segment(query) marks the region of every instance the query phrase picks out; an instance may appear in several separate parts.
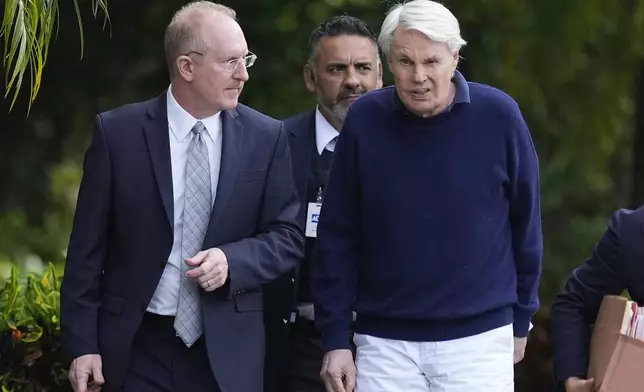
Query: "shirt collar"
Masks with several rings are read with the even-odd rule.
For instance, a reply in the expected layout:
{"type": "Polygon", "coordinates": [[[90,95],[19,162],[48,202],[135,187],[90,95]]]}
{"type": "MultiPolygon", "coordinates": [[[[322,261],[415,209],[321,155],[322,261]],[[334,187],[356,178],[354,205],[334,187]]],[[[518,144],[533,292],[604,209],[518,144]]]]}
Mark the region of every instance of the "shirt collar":
{"type": "Polygon", "coordinates": [[[190,114],[177,102],[172,93],[172,85],[167,89],[167,109],[170,132],[178,142],[182,142],[186,138],[197,121],[201,121],[204,125],[206,129],[205,133],[215,144],[221,133],[221,129],[220,112],[206,118],[200,119],[196,119],[190,114]]]}
{"type": "MultiPolygon", "coordinates": [[[[320,111],[318,106],[316,109],[315,119],[315,123],[316,143],[318,153],[321,154],[324,150],[339,134],[339,133],[324,117],[320,111]]],[[[329,148],[333,151],[334,144],[329,148]]]]}
{"type": "MultiPolygon", "coordinates": [[[[455,105],[463,103],[471,103],[470,96],[469,85],[467,81],[461,73],[457,69],[452,80],[455,84],[456,90],[455,97],[451,104],[447,107],[446,111],[450,111],[455,105]]],[[[407,113],[408,111],[399,97],[396,90],[395,85],[392,91],[393,105],[395,110],[403,111],[403,112],[407,113]]]]}

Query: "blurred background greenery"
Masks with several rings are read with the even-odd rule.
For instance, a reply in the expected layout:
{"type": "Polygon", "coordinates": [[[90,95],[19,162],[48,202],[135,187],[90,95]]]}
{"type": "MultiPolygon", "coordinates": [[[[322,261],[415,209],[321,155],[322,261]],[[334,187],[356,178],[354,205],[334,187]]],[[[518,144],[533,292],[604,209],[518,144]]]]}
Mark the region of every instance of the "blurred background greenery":
{"type": "MultiPolygon", "coordinates": [[[[467,46],[463,49],[460,69],[469,80],[491,84],[508,92],[518,101],[533,134],[541,165],[543,231],[545,236],[544,269],[541,287],[542,311],[539,317],[547,317],[547,309],[567,275],[589,255],[613,210],[644,204],[644,65],[644,1],[558,0],[445,0],[445,4],[458,16],[467,46]]],[[[61,270],[73,215],[83,155],[88,143],[95,113],[119,105],[158,96],[168,85],[162,46],[163,33],[172,13],[187,1],[109,0],[111,31],[102,29],[102,20],[94,21],[90,7],[80,7],[84,20],[84,57],[80,62],[79,37],[73,1],[60,1],[60,30],[52,43],[39,95],[27,118],[28,81],[11,112],[9,98],[0,106],[0,281],[7,276],[10,265],[17,265],[24,271],[41,271],[50,260],[61,270]]],[[[390,1],[366,0],[228,0],[223,3],[236,9],[250,48],[258,57],[241,101],[276,118],[284,118],[315,105],[302,82],[302,67],[307,57],[307,38],[316,23],[334,14],[348,14],[363,18],[377,32],[390,1]]],[[[392,83],[387,72],[384,85],[392,83]]]]}

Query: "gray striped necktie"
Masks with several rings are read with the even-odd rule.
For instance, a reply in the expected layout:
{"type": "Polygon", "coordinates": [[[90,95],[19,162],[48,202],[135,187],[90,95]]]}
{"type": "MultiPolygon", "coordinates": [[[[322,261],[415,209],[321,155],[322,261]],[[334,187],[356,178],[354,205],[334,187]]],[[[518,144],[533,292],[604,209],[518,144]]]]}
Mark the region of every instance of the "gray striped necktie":
{"type": "Polygon", "coordinates": [[[174,324],[177,334],[189,348],[200,337],[203,331],[203,321],[199,287],[197,282],[185,277],[188,267],[183,260],[195,256],[202,248],[205,235],[209,222],[212,203],[210,169],[207,146],[204,141],[205,126],[199,120],[191,130],[191,141],[188,151],[185,173],[185,186],[182,236],[182,257],[180,283],[177,309],[174,324]]]}

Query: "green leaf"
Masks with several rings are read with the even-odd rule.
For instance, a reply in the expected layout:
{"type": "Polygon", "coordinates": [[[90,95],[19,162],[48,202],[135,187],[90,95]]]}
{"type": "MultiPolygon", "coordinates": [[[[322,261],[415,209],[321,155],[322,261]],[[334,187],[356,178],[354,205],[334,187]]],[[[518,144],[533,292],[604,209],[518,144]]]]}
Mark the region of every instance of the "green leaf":
{"type": "Polygon", "coordinates": [[[22,341],[26,342],[27,343],[31,343],[36,341],[42,337],[43,331],[42,327],[36,324],[35,324],[31,326],[30,325],[30,330],[23,336],[22,341]]]}
{"type": "MultiPolygon", "coordinates": [[[[5,0],[5,7],[0,28],[0,36],[4,36],[4,52],[3,61],[5,92],[5,99],[14,90],[9,111],[12,110],[19,94],[25,74],[29,70],[30,91],[29,96],[28,115],[40,89],[43,71],[49,52],[49,46],[54,31],[59,25],[59,7],[58,0],[39,1],[35,0],[5,0]]],[[[105,16],[103,28],[110,23],[106,0],[92,0],[91,4],[93,16],[97,18],[99,10],[103,12],[105,16]]],[[[80,7],[77,0],[73,0],[80,33],[80,57],[82,61],[84,53],[84,37],[80,7]]]]}
{"type": "Polygon", "coordinates": [[[51,289],[49,290],[53,292],[59,290],[59,285],[58,278],[54,264],[50,262],[47,274],[50,284],[51,289]]]}
{"type": "Polygon", "coordinates": [[[78,4],[78,0],[73,0],[73,2],[77,18],[78,25],[79,27],[80,49],[80,58],[82,61],[84,50],[84,38],[82,22],[82,17],[80,11],[79,5],[78,4]]]}

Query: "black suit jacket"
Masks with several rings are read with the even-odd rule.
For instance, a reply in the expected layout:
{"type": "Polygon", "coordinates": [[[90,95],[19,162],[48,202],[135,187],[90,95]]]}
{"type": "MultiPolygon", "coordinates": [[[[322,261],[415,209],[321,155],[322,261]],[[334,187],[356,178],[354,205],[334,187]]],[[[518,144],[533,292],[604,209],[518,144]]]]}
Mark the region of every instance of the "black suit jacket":
{"type": "Polygon", "coordinates": [[[554,369],[557,380],[561,381],[574,376],[585,378],[587,374],[591,328],[596,319],[604,295],[618,295],[627,290],[633,300],[644,306],[644,207],[633,211],[624,209],[615,212],[605,232],[597,244],[590,258],[580,267],[575,270],[567,281],[563,290],[557,297],[552,307],[552,334],[554,349],[554,369]]]}
{"type": "MultiPolygon", "coordinates": [[[[267,339],[265,385],[265,392],[275,391],[277,374],[286,361],[288,353],[288,342],[290,313],[296,308],[295,298],[297,270],[291,270],[276,280],[266,285],[264,289],[264,300],[266,333],[267,339]]],[[[307,184],[310,167],[310,162],[315,146],[315,109],[293,116],[283,121],[287,132],[292,160],[292,171],[296,189],[301,204],[297,220],[300,227],[305,227],[306,223],[307,199],[307,184]]]]}
{"type": "MultiPolygon", "coordinates": [[[[85,158],[83,175],[61,290],[61,322],[63,347],[69,359],[91,353],[101,353],[106,381],[104,391],[119,391],[124,376],[130,347],[167,262],[173,242],[173,197],[166,98],[165,93],[155,99],[125,106],[97,115],[95,122],[94,136],[85,158]]],[[[303,252],[303,231],[297,220],[300,205],[292,179],[290,154],[283,123],[239,104],[236,110],[223,111],[222,162],[216,198],[202,249],[218,247],[226,254],[229,265],[229,281],[221,288],[210,293],[201,291],[207,350],[213,371],[223,392],[261,392],[264,360],[264,343],[262,285],[292,269],[300,262],[303,252]]]]}

